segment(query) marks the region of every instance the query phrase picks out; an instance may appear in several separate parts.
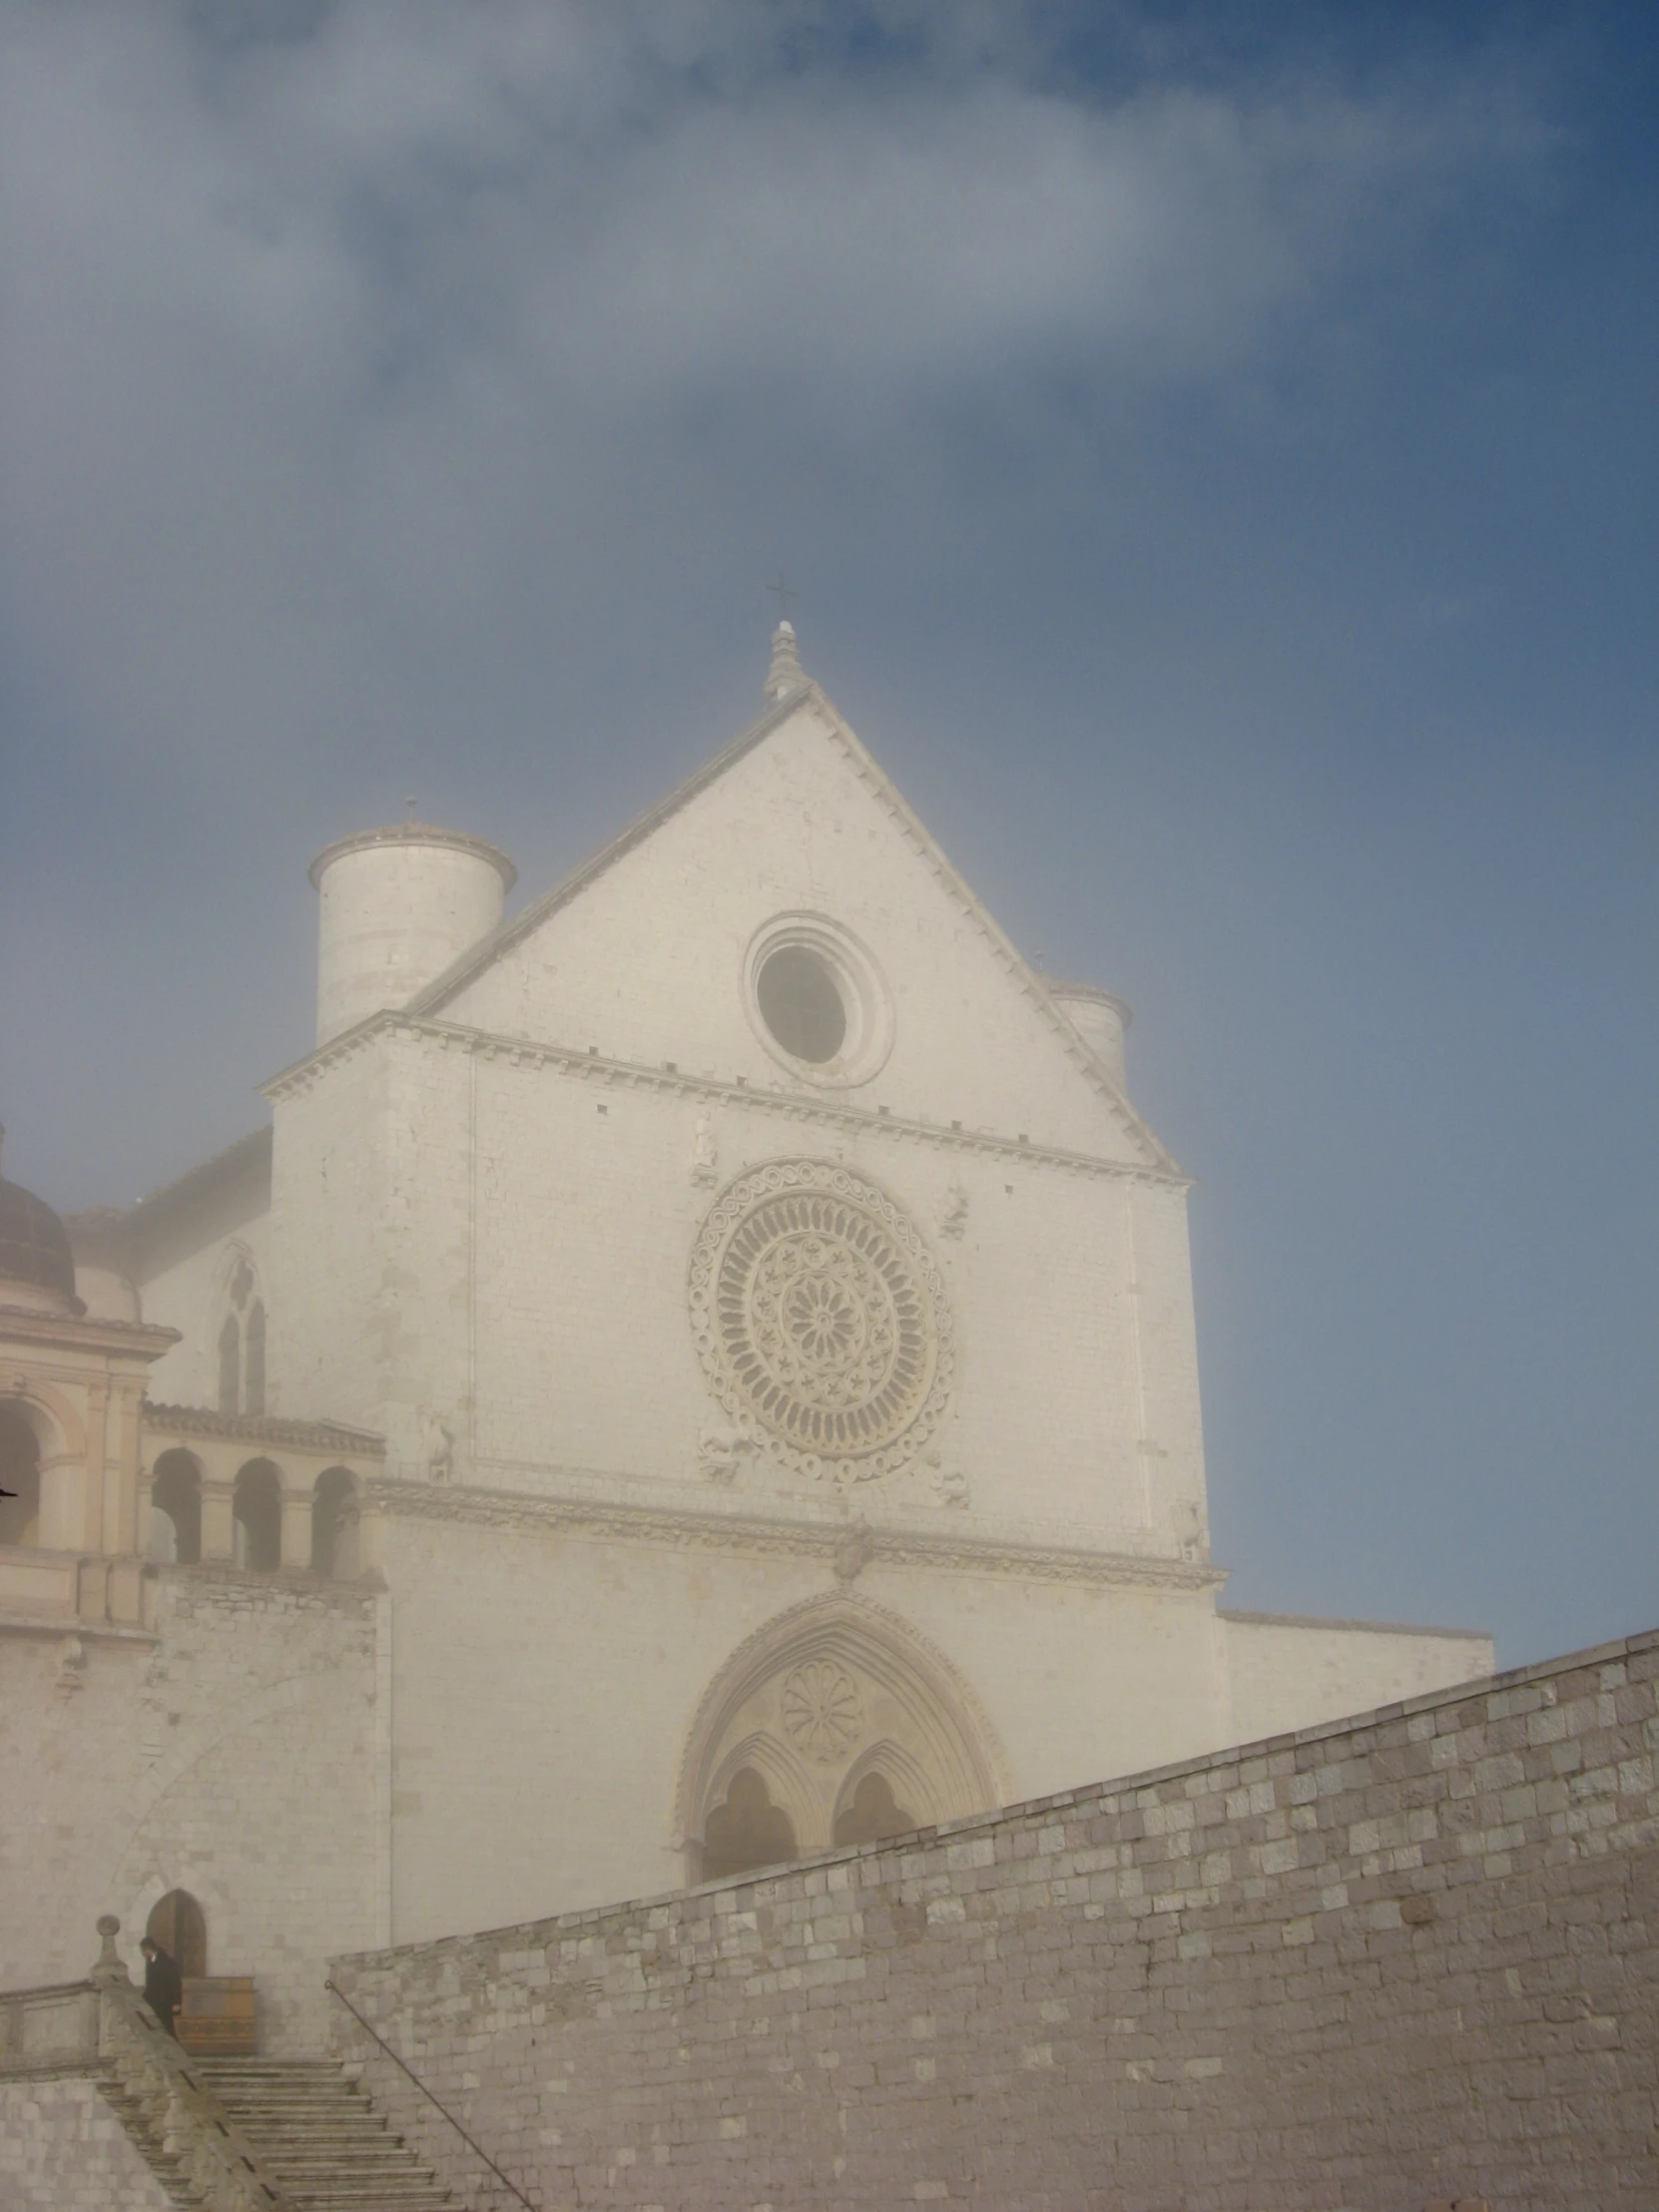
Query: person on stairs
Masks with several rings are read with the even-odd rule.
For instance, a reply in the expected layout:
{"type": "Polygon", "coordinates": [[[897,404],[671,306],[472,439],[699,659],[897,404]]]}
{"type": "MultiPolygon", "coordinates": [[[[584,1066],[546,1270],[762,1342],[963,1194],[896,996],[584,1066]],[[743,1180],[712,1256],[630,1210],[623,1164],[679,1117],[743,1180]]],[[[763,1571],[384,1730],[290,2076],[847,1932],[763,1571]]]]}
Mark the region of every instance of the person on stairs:
{"type": "Polygon", "coordinates": [[[144,1997],[169,2035],[177,2039],[176,2016],[182,2002],[182,1979],[179,1967],[173,1956],[153,1938],[147,1935],[141,1941],[140,1948],[146,1963],[144,1997]]]}

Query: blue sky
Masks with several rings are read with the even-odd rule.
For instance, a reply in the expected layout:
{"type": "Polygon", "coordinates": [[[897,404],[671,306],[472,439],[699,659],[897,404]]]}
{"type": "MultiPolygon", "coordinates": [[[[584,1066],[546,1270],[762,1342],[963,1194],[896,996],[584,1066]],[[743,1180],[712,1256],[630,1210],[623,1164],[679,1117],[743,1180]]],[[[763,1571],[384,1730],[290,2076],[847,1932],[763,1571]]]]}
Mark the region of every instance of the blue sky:
{"type": "Polygon", "coordinates": [[[799,583],[803,655],[1021,945],[1131,998],[1133,1092],[1190,1170],[1215,1540],[1237,1605],[1487,1625],[1510,1662],[1652,1623],[1659,1558],[1655,977],[1656,18],[1642,8],[691,4],[94,5],[0,4],[0,1096],[10,1171],[64,1207],[132,1199],[254,1124],[257,1082],[305,1047],[312,984],[311,851],[403,804],[504,842],[533,892],[727,739],[755,711],[776,567],[799,583]]]}

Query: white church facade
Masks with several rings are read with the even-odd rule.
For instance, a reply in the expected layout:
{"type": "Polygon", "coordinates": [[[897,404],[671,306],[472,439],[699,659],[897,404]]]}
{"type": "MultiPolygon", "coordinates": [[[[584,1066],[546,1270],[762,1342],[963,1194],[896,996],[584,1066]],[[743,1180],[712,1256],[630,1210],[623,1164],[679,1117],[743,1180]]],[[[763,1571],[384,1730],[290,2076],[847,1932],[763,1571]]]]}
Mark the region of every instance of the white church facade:
{"type": "Polygon", "coordinates": [[[1120,1002],[1040,975],[1013,948],[798,660],[781,626],[761,718],[698,775],[547,895],[504,917],[512,865],[479,839],[412,823],[339,840],[312,865],[320,903],[317,1047],[267,1086],[270,1126],[130,1211],[56,1219],[10,1183],[0,1198],[0,1681],[9,1789],[0,1823],[0,1986],[83,1971],[97,1914],[118,1914],[130,1945],[154,1913],[190,1916],[197,1972],[257,1977],[267,2048],[302,2051],[324,2033],[327,1957],[678,1888],[1304,1726],[1490,1671],[1483,1636],[1227,1614],[1210,1555],[1184,1175],[1129,1101],[1120,1002]]]}

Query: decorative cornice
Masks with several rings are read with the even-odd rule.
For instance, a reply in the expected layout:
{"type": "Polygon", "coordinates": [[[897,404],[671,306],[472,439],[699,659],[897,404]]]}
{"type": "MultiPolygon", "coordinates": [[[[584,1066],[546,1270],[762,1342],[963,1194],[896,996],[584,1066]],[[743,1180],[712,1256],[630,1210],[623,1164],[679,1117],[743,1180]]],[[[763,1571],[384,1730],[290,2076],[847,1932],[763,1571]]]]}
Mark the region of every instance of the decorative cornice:
{"type": "Polygon", "coordinates": [[[18,1611],[0,1611],[0,1636],[73,1638],[86,1642],[155,1646],[161,1639],[151,1630],[85,1618],[68,1611],[53,1614],[18,1611]]]}
{"type": "Polygon", "coordinates": [[[26,1343],[32,1347],[51,1347],[64,1352],[122,1355],[149,1363],[159,1359],[181,1339],[181,1332],[161,1325],[84,1318],[20,1308],[0,1308],[0,1344],[26,1343]]]}
{"type": "Polygon", "coordinates": [[[1280,1614],[1240,1609],[1218,1608],[1218,1618],[1229,1623],[1279,1628],[1328,1630],[1352,1633],[1374,1633],[1391,1637],[1408,1636],[1489,1643],[1493,1640],[1490,1631],[1350,1618],[1280,1614]]]}
{"type": "Polygon", "coordinates": [[[957,1154],[978,1154],[1024,1165],[1038,1164],[1074,1173],[1122,1178],[1184,1190],[1192,1186],[1191,1176],[1145,1162],[1114,1160],[998,1133],[943,1126],[826,1097],[774,1091],[474,1028],[404,1011],[383,1011],[373,1015],[261,1087],[273,1102],[307,1092],[332,1066],[356,1056],[383,1034],[434,1041],[442,1047],[532,1070],[546,1070],[614,1088],[645,1090],[751,1109],[774,1120],[831,1126],[850,1133],[887,1136],[957,1154]]]}
{"type": "MultiPolygon", "coordinates": [[[[814,1521],[508,1492],[378,1477],[369,1481],[369,1502],[392,1516],[530,1532],[575,1532],[602,1539],[821,1559],[830,1570],[852,1524],[843,1519],[814,1521]]],[[[873,1525],[859,1521],[867,1564],[924,1568],[1030,1579],[1198,1592],[1222,1586],[1228,1573],[1211,1565],[1164,1558],[873,1525]]]]}
{"type": "Polygon", "coordinates": [[[345,1451],[356,1456],[385,1457],[384,1436],[335,1422],[300,1420],[274,1416],[233,1414],[208,1408],[160,1403],[145,1399],[143,1414],[147,1429],[165,1434],[196,1435],[265,1442],[292,1447],[345,1451]]]}
{"type": "Polygon", "coordinates": [[[511,891],[517,879],[517,868],[503,851],[479,836],[423,823],[410,821],[344,835],[324,847],[309,864],[308,877],[313,886],[320,887],[322,876],[334,861],[349,853],[366,849],[415,845],[455,849],[486,861],[499,873],[505,891],[511,891]]]}

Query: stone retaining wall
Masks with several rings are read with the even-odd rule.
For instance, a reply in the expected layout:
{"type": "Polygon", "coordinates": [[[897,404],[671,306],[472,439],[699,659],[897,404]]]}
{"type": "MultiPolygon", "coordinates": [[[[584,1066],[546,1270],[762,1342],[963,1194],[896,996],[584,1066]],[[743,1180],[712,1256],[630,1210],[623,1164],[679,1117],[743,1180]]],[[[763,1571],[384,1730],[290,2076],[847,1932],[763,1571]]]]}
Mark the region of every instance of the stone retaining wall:
{"type": "Polygon", "coordinates": [[[142,2157],[93,2079],[69,2077],[0,2081],[0,2204],[9,2212],[172,2212],[169,2196],[142,2157]]]}
{"type": "MultiPolygon", "coordinates": [[[[579,2204],[697,2212],[961,2202],[1039,2212],[1416,2212],[1436,2198],[1592,2212],[1650,2212],[1659,2201],[1659,1811],[1658,1632],[1329,1726],[728,1886],[337,1962],[337,1984],[544,2211],[579,2204]]],[[[337,2047],[364,2062],[374,2094],[472,2207],[514,2204],[338,2005],[337,2047]]]]}

